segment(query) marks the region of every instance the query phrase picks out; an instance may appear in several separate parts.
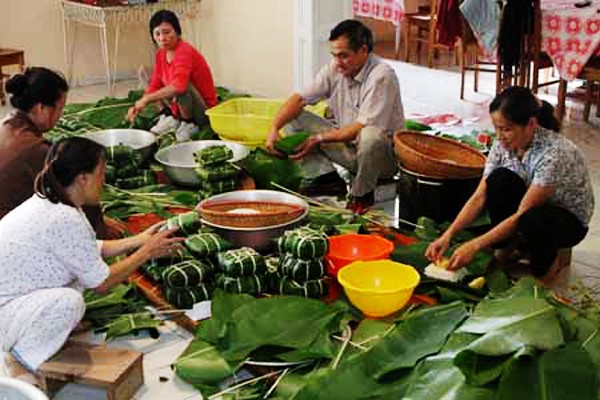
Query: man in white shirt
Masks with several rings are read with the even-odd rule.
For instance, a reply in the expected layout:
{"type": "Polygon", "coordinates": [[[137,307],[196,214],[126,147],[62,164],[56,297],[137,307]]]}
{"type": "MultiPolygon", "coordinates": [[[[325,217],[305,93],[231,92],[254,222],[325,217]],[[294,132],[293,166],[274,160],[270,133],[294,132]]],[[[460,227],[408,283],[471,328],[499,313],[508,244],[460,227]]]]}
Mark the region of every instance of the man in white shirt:
{"type": "Polygon", "coordinates": [[[288,134],[299,131],[308,131],[312,135],[297,148],[292,158],[301,161],[305,178],[314,178],[332,173],[334,169],[330,162],[338,164],[350,171],[354,176],[351,186],[348,208],[360,214],[374,203],[374,192],[378,179],[392,177],[396,171],[396,163],[393,151],[392,136],[395,131],[404,128],[405,122],[398,80],[391,67],[383,63],[373,53],[373,37],[371,31],[357,20],[346,20],[337,25],[330,34],[332,61],[321,69],[310,86],[289,97],[276,116],[266,144],[267,149],[273,153],[278,153],[274,146],[281,129],[288,134]],[[302,110],[305,105],[314,104],[323,99],[327,100],[333,115],[333,123],[302,110]]]}

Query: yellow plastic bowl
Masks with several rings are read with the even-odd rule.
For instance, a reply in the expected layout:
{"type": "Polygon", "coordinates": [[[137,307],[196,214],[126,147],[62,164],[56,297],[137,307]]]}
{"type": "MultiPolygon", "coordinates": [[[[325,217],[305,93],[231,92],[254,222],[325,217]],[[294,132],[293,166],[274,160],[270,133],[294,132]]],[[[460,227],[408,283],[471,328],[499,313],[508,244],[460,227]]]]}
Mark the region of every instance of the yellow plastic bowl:
{"type": "MultiPolygon", "coordinates": [[[[245,98],[241,97],[228,100],[205,111],[209,118],[212,129],[218,134],[221,139],[239,142],[247,145],[250,143],[256,145],[250,147],[256,147],[264,144],[277,112],[286,100],[277,99],[245,98]]],[[[325,115],[327,105],[324,101],[313,106],[307,106],[306,109],[322,117],[325,115]]]]}
{"type": "Polygon", "coordinates": [[[340,270],[337,277],[351,303],[363,312],[364,316],[377,318],[389,315],[399,310],[406,305],[416,287],[420,281],[420,274],[411,266],[387,260],[378,260],[376,261],[359,261],[351,263],[340,270]]]}

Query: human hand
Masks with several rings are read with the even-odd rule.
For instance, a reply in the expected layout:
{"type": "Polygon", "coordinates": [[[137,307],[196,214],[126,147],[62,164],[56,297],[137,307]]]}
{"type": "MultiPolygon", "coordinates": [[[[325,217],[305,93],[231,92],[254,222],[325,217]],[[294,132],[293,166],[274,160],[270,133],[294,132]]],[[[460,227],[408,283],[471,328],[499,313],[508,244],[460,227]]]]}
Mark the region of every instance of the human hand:
{"type": "Polygon", "coordinates": [[[292,155],[290,155],[290,158],[296,160],[300,159],[304,157],[311,152],[314,147],[319,145],[322,141],[322,134],[318,134],[316,135],[312,135],[295,149],[297,151],[292,155]]]}
{"type": "Polygon", "coordinates": [[[104,223],[106,227],[107,235],[108,235],[106,239],[111,240],[116,240],[124,237],[128,227],[125,223],[119,220],[104,216],[104,223]]]}
{"type": "Polygon", "coordinates": [[[450,239],[444,235],[442,235],[428,246],[426,250],[425,255],[428,260],[432,262],[437,262],[441,259],[448,249],[450,243],[450,239]]]}
{"type": "Polygon", "coordinates": [[[473,259],[476,253],[479,249],[474,240],[472,240],[465,243],[456,249],[450,258],[448,268],[448,270],[454,271],[459,269],[470,263],[473,259]]]}
{"type": "Polygon", "coordinates": [[[281,152],[275,148],[275,144],[279,138],[279,133],[277,129],[273,128],[272,128],[268,134],[265,148],[266,148],[267,152],[278,157],[285,157],[285,155],[281,152]]]}
{"type": "Polygon", "coordinates": [[[143,109],[147,106],[147,102],[145,101],[143,97],[137,101],[136,102],[133,106],[128,109],[127,118],[128,121],[133,123],[138,114],[143,111],[143,109]]]}
{"type": "Polygon", "coordinates": [[[161,225],[163,223],[157,223],[139,235],[148,235],[144,242],[138,250],[146,259],[158,258],[163,257],[182,251],[183,248],[181,242],[186,238],[175,237],[171,236],[178,230],[178,228],[157,232],[156,231],[161,225]]]}
{"type": "Polygon", "coordinates": [[[138,234],[137,236],[141,245],[142,245],[148,240],[157,232],[158,232],[161,227],[165,225],[166,221],[159,221],[138,234]]]}

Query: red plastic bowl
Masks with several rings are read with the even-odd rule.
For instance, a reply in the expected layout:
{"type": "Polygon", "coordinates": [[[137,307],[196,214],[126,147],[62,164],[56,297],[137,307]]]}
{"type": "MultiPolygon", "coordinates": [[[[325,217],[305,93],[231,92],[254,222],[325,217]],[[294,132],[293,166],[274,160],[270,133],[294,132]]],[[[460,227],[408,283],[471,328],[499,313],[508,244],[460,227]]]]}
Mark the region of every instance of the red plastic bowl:
{"type": "Polygon", "coordinates": [[[382,237],[374,235],[352,234],[334,236],[329,238],[329,250],[326,256],[328,262],[327,263],[328,274],[332,276],[337,276],[338,271],[343,267],[355,261],[367,261],[387,259],[394,249],[394,243],[382,237]]]}

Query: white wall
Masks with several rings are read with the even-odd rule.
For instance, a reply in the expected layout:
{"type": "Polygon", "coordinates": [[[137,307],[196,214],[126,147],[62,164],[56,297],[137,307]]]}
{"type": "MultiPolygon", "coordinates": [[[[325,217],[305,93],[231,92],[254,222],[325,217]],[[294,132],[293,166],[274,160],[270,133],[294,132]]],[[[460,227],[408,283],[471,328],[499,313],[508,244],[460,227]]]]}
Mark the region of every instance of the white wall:
{"type": "Polygon", "coordinates": [[[293,14],[292,0],[203,0],[201,22],[201,51],[209,61],[217,83],[268,97],[285,97],[291,92],[293,84],[293,31],[293,14]]]}
{"type": "MultiPolygon", "coordinates": [[[[199,25],[194,28],[199,32],[200,48],[210,65],[217,84],[268,97],[285,97],[292,89],[293,76],[292,53],[292,0],[202,0],[199,25]]],[[[24,49],[27,65],[42,65],[62,71],[66,70],[63,54],[62,21],[58,0],[1,0],[0,17],[0,46],[24,49]]],[[[73,75],[75,83],[93,83],[104,79],[104,67],[102,62],[98,29],[77,24],[75,61],[73,75]]],[[[118,61],[118,76],[134,76],[138,65],[150,63],[152,49],[146,23],[130,25],[121,29],[120,54],[118,61]]],[[[185,38],[188,26],[183,24],[185,38]]],[[[111,35],[109,43],[114,43],[111,35]]]]}

